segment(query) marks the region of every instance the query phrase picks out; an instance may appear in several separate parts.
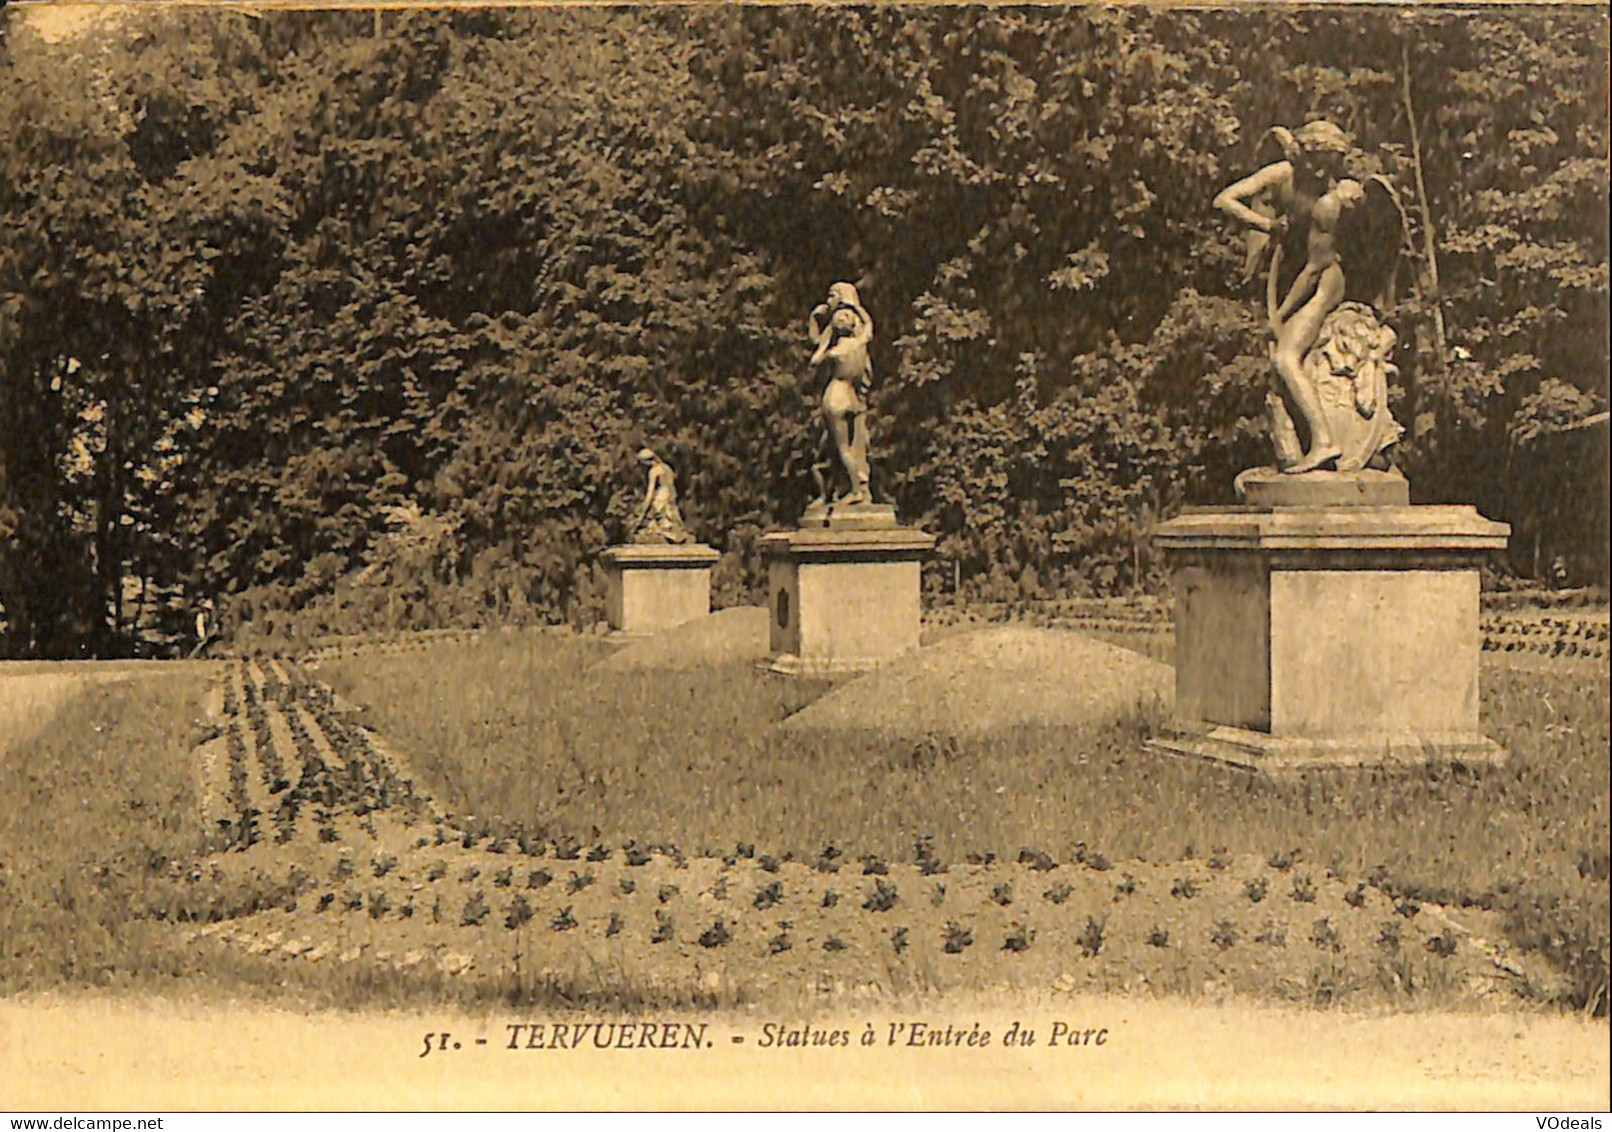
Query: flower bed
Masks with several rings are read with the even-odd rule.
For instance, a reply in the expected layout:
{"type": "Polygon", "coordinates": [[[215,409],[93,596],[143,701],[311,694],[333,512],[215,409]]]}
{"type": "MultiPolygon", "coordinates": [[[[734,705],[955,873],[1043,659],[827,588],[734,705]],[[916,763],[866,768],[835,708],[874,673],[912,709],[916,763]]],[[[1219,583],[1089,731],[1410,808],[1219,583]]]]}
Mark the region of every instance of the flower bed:
{"type": "Polygon", "coordinates": [[[1499,905],[1459,907],[1397,882],[1387,871],[1347,878],[1299,850],[1260,855],[1216,849],[1175,860],[1115,859],[1082,843],[1066,853],[1024,845],[1015,858],[975,852],[950,861],[925,837],[900,862],[833,844],[803,856],[751,844],[686,854],[671,843],[600,843],[442,812],[416,788],[413,775],[315,679],[291,665],[270,699],[243,668],[245,711],[226,721],[236,836],[202,868],[177,870],[145,914],[174,923],[194,947],[225,947],[312,977],[388,982],[401,995],[451,982],[468,999],[559,994],[611,1001],[770,1000],[850,990],[874,994],[1008,984],[1064,991],[1238,994],[1312,1003],[1509,1001],[1562,995],[1569,989],[1545,944],[1518,948],[1513,914],[1499,905]],[[290,737],[279,757],[299,778],[283,795],[272,845],[257,835],[250,799],[242,802],[252,757],[241,734],[257,714],[284,719],[266,732],[290,737]]]}

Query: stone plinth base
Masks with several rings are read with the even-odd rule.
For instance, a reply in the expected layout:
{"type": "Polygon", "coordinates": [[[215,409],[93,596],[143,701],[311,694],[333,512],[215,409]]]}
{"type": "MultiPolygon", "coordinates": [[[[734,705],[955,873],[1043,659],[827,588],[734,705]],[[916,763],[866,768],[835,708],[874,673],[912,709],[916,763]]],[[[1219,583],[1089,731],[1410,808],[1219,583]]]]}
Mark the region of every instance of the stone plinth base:
{"type": "Polygon", "coordinates": [[[1273,467],[1247,469],[1236,477],[1234,487],[1239,501],[1255,508],[1338,506],[1410,506],[1408,480],[1397,470],[1380,471],[1367,469],[1351,472],[1322,471],[1292,474],[1283,473],[1273,467]]]}
{"type": "Polygon", "coordinates": [[[676,545],[623,545],[610,547],[600,555],[606,569],[607,593],[607,620],[612,630],[622,639],[642,636],[689,622],[710,613],[710,570],[721,555],[713,548],[700,544],[676,545]]]}
{"type": "Polygon", "coordinates": [[[1505,757],[1478,729],[1479,569],[1485,553],[1504,547],[1509,528],[1460,505],[1298,507],[1190,512],[1161,526],[1156,539],[1171,563],[1175,594],[1177,694],[1172,734],[1155,742],[1160,749],[1270,770],[1323,766],[1364,766],[1445,760],[1492,762],[1505,757]]]}
{"type": "Polygon", "coordinates": [[[1334,739],[1294,737],[1282,738],[1240,728],[1216,727],[1198,735],[1179,728],[1149,742],[1151,748],[1266,773],[1294,773],[1310,769],[1335,768],[1412,767],[1434,762],[1459,762],[1466,765],[1503,764],[1507,755],[1502,747],[1478,733],[1362,733],[1334,739]]]}
{"type": "Polygon", "coordinates": [[[882,529],[806,529],[768,534],[762,544],[769,561],[770,669],[788,674],[823,675],[864,671],[918,646],[920,629],[920,561],[934,546],[934,537],[920,530],[890,526],[882,529]]]}
{"type": "Polygon", "coordinates": [[[828,505],[818,501],[809,505],[802,517],[799,525],[801,529],[860,530],[887,529],[898,529],[894,506],[890,504],[872,503],[844,505],[828,505]]]}

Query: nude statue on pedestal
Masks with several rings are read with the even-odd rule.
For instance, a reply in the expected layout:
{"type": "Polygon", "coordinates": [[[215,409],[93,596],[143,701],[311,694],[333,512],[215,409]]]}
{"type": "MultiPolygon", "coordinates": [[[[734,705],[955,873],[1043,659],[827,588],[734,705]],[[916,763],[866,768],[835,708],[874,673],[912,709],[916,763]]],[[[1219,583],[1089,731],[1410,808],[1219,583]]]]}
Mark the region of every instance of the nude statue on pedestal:
{"type": "Polygon", "coordinates": [[[817,346],[810,363],[814,370],[822,366],[828,375],[821,401],[823,428],[818,460],[811,469],[818,488],[817,504],[854,505],[872,503],[868,455],[866,394],[871,384],[872,370],[868,350],[873,334],[873,321],[863,307],[854,285],[840,281],[830,287],[827,301],[813,310],[810,323],[817,346]],[[837,460],[848,484],[845,492],[831,499],[830,472],[837,460]]]}
{"type": "Polygon", "coordinates": [[[1346,135],[1329,121],[1314,121],[1292,133],[1278,126],[1266,136],[1281,156],[1217,194],[1214,205],[1250,228],[1249,274],[1268,251],[1267,316],[1274,339],[1270,353],[1281,391],[1270,399],[1273,438],[1281,471],[1294,474],[1330,468],[1347,471],[1385,462],[1382,452],[1401,435],[1386,408],[1386,378],[1392,371],[1393,331],[1378,324],[1370,303],[1345,303],[1350,290],[1366,282],[1386,253],[1368,245],[1388,241],[1387,257],[1397,255],[1399,208],[1390,184],[1379,176],[1362,182],[1343,175],[1352,147],[1346,135]],[[1361,421],[1339,414],[1325,391],[1334,375],[1357,386],[1350,400],[1361,421]],[[1342,356],[1332,342],[1348,337],[1368,344],[1349,352],[1348,369],[1339,372],[1322,364],[1342,356]],[[1284,256],[1302,260],[1303,267],[1279,299],[1284,256]],[[1309,439],[1307,450],[1302,445],[1288,407],[1295,409],[1309,439]],[[1359,327],[1362,316],[1374,324],[1368,332],[1359,327]]]}

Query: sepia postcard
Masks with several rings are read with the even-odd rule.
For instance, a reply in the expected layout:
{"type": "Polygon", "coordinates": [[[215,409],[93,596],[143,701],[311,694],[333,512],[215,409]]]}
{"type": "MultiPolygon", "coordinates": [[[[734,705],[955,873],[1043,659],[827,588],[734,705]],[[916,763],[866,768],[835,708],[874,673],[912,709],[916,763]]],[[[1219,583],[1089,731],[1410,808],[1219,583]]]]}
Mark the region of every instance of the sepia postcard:
{"type": "Polygon", "coordinates": [[[82,4],[0,4],[0,1111],[50,1121],[69,1113],[557,1111],[1525,1112],[1555,1119],[1610,1106],[1609,959],[1609,13],[1596,5],[565,4],[293,2],[82,4]]]}

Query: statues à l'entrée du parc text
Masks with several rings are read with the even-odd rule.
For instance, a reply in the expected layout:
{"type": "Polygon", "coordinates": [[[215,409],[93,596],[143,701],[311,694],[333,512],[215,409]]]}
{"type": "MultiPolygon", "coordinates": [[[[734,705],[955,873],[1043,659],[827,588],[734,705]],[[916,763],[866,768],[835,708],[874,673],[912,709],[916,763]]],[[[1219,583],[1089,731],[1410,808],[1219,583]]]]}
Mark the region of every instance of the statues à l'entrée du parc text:
{"type": "Polygon", "coordinates": [[[815,372],[822,366],[828,379],[821,398],[822,432],[817,460],[811,468],[819,494],[812,508],[856,506],[871,503],[866,397],[873,377],[869,351],[874,325],[853,284],[839,281],[830,286],[827,301],[813,309],[809,323],[817,345],[809,363],[815,372]],[[836,465],[844,480],[845,491],[834,495],[832,487],[841,477],[835,474],[836,465]]]}
{"type": "Polygon", "coordinates": [[[1390,467],[1387,452],[1404,432],[1387,407],[1389,380],[1398,373],[1392,359],[1396,333],[1380,320],[1377,308],[1390,303],[1405,220],[1390,182],[1378,175],[1358,181],[1345,175],[1355,151],[1346,133],[1330,122],[1317,119],[1296,130],[1274,127],[1261,145],[1262,168],[1218,193],[1214,206],[1247,226],[1250,235],[1246,277],[1253,277],[1267,257],[1266,307],[1273,338],[1271,356],[1279,387],[1267,396],[1277,465],[1283,473],[1390,467]]]}
{"type": "Polygon", "coordinates": [[[646,493],[642,505],[628,527],[630,542],[640,545],[679,545],[693,543],[693,537],[686,528],[678,508],[673,470],[647,446],[638,453],[638,462],[647,469],[646,493]]]}

